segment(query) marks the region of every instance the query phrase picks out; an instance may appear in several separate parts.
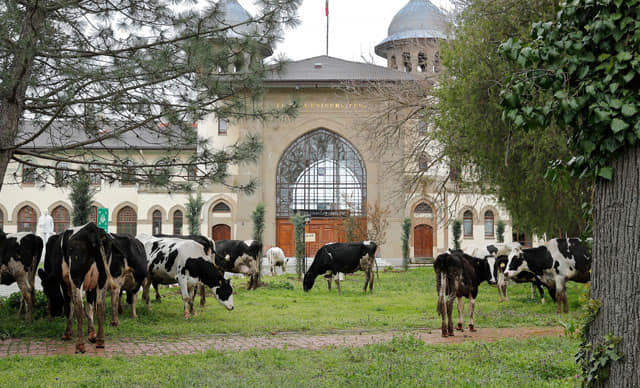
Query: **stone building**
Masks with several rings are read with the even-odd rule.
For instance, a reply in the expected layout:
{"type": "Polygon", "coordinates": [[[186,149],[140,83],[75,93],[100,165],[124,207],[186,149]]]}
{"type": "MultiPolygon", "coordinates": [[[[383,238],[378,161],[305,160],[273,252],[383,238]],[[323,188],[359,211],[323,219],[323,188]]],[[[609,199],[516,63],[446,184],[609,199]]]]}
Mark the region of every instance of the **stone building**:
{"type": "MultiPolygon", "coordinates": [[[[263,238],[264,246],[279,245],[289,257],[294,254],[293,226],[288,219],[296,211],[310,216],[307,232],[316,233],[316,242],[309,244],[308,252],[311,256],[322,243],[345,240],[344,220],[346,216],[364,217],[368,204],[377,203],[390,210],[386,244],[380,245],[379,256],[387,258],[401,258],[401,223],[407,216],[412,220],[411,257],[432,257],[452,246],[451,218],[463,221],[463,245],[483,245],[496,242],[496,225],[500,220],[506,223],[505,241],[509,242],[514,237],[524,241],[525,236],[512,234],[509,214],[492,198],[473,193],[462,193],[454,203],[430,193],[415,195],[402,202],[392,195],[403,177],[389,177],[380,158],[368,151],[366,139],[359,135],[359,124],[368,107],[366,97],[349,95],[339,86],[350,83],[411,81],[437,72],[439,65],[438,53],[440,41],[446,38],[446,16],[428,0],[411,0],[393,19],[389,28],[389,36],[376,47],[376,53],[387,60],[387,67],[349,61],[327,56],[320,56],[288,63],[283,72],[270,74],[265,80],[267,90],[262,104],[278,107],[294,98],[301,102],[302,107],[296,118],[273,122],[229,121],[210,116],[196,124],[198,133],[217,148],[231,145],[247,133],[258,133],[264,141],[264,149],[257,165],[232,166],[230,181],[235,184],[246,182],[249,177],[258,177],[261,186],[252,196],[235,193],[220,185],[207,186],[202,193],[205,204],[203,208],[201,234],[217,239],[249,239],[252,234],[251,213],[260,202],[266,206],[266,226],[263,238]]],[[[103,182],[94,176],[95,206],[109,209],[109,231],[134,233],[184,233],[186,193],[171,193],[137,184],[103,182]]],[[[71,208],[68,188],[38,184],[30,168],[11,165],[0,195],[0,226],[7,232],[34,230],[39,217],[46,208],[53,217],[57,232],[69,226],[71,208]],[[13,184],[12,177],[17,177],[19,184],[13,184]]],[[[139,149],[114,149],[151,162],[162,159],[164,153],[175,145],[156,142],[152,145],[130,139],[139,149]]],[[[229,20],[246,20],[248,13],[234,0],[223,0],[227,6],[229,20]]],[[[447,171],[434,171],[434,179],[447,177],[447,171]]],[[[187,155],[195,149],[185,148],[182,152],[187,155]]]]}

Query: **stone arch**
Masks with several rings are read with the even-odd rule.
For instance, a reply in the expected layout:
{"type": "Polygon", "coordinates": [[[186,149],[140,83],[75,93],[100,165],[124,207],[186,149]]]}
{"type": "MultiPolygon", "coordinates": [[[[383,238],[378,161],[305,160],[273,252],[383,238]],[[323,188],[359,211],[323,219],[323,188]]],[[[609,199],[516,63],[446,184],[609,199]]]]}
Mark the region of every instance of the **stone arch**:
{"type": "Polygon", "coordinates": [[[41,212],[39,208],[34,202],[30,201],[26,200],[28,201],[23,201],[17,204],[12,211],[12,220],[16,222],[17,222],[17,217],[19,210],[28,205],[29,206],[33,208],[36,214],[36,217],[40,217],[42,213],[41,212]]]}
{"type": "Polygon", "coordinates": [[[130,207],[135,211],[138,218],[138,221],[140,221],[140,214],[138,208],[138,206],[133,203],[129,201],[124,201],[117,205],[113,210],[111,218],[115,222],[117,215],[121,209],[122,210],[125,207],[130,207]]]}
{"type": "Polygon", "coordinates": [[[186,208],[182,205],[178,204],[171,207],[167,213],[168,220],[171,221],[172,221],[174,212],[177,210],[179,210],[183,213],[183,217],[186,213],[186,208]]]}
{"type": "MultiPolygon", "coordinates": [[[[162,216],[162,218],[163,222],[168,221],[168,214],[161,205],[152,205],[147,212],[147,222],[151,222],[153,217],[153,213],[155,210],[159,210],[162,216]]],[[[140,218],[139,216],[138,214],[138,218],[140,218]]]]}
{"type": "Polygon", "coordinates": [[[53,210],[59,206],[63,206],[69,213],[70,215],[72,212],[72,206],[67,203],[68,202],[62,201],[57,201],[53,203],[48,207],[48,211],[50,215],[52,214],[53,210]]]}
{"type": "Polygon", "coordinates": [[[471,206],[467,205],[466,205],[462,207],[458,213],[458,216],[461,221],[464,217],[464,213],[467,211],[471,211],[471,212],[473,216],[473,222],[475,226],[480,220],[479,215],[475,208],[471,206]]]}
{"type": "Polygon", "coordinates": [[[417,200],[412,204],[410,212],[413,218],[415,215],[416,209],[420,204],[425,203],[431,207],[433,216],[432,218],[436,219],[437,213],[437,209],[433,202],[431,200],[424,198],[422,198],[417,200]]]}
{"type": "MultiPolygon", "coordinates": [[[[6,225],[10,221],[9,218],[10,214],[7,211],[4,205],[0,204],[0,212],[2,212],[3,218],[3,223],[6,225]]],[[[14,221],[15,220],[10,220],[12,221],[14,221]]]]}
{"type": "Polygon", "coordinates": [[[494,221],[497,223],[500,219],[501,221],[500,213],[496,207],[492,205],[485,205],[482,209],[478,216],[479,217],[483,220],[484,220],[484,216],[487,211],[492,211],[494,216],[494,221]]]}

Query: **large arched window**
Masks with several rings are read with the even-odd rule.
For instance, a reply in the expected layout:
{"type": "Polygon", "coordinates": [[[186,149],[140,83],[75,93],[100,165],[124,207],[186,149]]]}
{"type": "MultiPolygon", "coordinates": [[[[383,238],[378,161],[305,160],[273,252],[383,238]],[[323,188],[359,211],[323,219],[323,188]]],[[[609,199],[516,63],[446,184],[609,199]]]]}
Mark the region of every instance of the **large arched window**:
{"type": "Polygon", "coordinates": [[[176,210],[173,215],[173,234],[176,235],[182,235],[183,223],[183,215],[182,211],[178,210],[176,210]]]}
{"type": "Polygon", "coordinates": [[[425,202],[421,202],[421,203],[417,205],[414,211],[415,216],[420,217],[432,217],[433,215],[433,208],[429,204],[425,202]]]}
{"type": "Polygon", "coordinates": [[[117,233],[127,233],[133,236],[137,235],[137,215],[134,209],[128,206],[126,206],[119,211],[117,215],[117,233]]]}
{"type": "Polygon", "coordinates": [[[162,234],[162,214],[160,210],[154,210],[152,214],[152,233],[153,235],[157,235],[162,234]]]}
{"type": "Polygon", "coordinates": [[[18,225],[17,232],[31,232],[36,233],[37,219],[35,210],[30,206],[27,205],[21,208],[18,213],[18,225]]]}
{"type": "Polygon", "coordinates": [[[485,238],[493,238],[494,236],[494,215],[492,211],[489,210],[485,212],[484,216],[484,220],[485,238]]]}
{"type": "Polygon", "coordinates": [[[473,236],[473,213],[468,210],[464,212],[463,217],[463,233],[464,237],[472,238],[473,236]]]}
{"type": "Polygon", "coordinates": [[[229,205],[224,202],[220,202],[213,207],[212,212],[215,213],[230,213],[231,211],[231,207],[230,209],[229,205]]]}
{"type": "Polygon", "coordinates": [[[289,217],[296,212],[300,212],[319,217],[343,217],[348,215],[357,216],[363,215],[366,198],[366,171],[364,163],[359,153],[347,140],[336,134],[325,129],[319,129],[304,135],[290,145],[283,155],[278,165],[276,189],[277,197],[277,217],[289,217]]]}
{"type": "Polygon", "coordinates": [[[55,208],[52,212],[51,215],[53,219],[54,223],[54,232],[57,234],[62,232],[67,229],[70,225],[70,216],[68,210],[64,207],[60,205],[55,208]]]}

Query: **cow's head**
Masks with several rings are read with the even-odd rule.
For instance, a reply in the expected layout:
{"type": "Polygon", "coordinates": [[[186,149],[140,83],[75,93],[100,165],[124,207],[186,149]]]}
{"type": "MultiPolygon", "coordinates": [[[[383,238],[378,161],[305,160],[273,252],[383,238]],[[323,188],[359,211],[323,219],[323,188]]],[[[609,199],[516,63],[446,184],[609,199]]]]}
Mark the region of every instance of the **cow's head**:
{"type": "Polygon", "coordinates": [[[489,284],[493,285],[497,284],[496,260],[495,256],[491,255],[485,257],[485,259],[489,267],[489,272],[490,274],[488,280],[489,284]]]}
{"type": "Polygon", "coordinates": [[[229,310],[234,310],[233,299],[233,290],[232,285],[230,279],[223,279],[220,281],[220,285],[212,287],[212,291],[219,303],[229,310]]]}
{"type": "Polygon", "coordinates": [[[509,253],[505,271],[504,270],[504,274],[506,278],[515,277],[519,274],[524,271],[529,271],[528,265],[526,260],[525,260],[523,251],[519,248],[515,248],[509,253]]]}
{"type": "Polygon", "coordinates": [[[493,274],[493,266],[494,265],[490,264],[489,258],[491,258],[492,263],[495,259],[492,255],[487,258],[473,258],[473,262],[475,271],[477,276],[480,281],[485,280],[491,285],[495,285],[497,283],[495,278],[493,274]]]}

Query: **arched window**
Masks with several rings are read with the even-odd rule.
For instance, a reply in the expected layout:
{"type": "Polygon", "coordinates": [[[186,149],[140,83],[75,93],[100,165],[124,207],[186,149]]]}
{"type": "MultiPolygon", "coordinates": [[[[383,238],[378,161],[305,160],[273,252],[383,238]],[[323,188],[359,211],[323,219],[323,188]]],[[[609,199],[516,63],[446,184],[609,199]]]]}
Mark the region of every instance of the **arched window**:
{"type": "Polygon", "coordinates": [[[176,235],[182,235],[183,221],[183,215],[182,211],[178,210],[176,210],[173,215],[173,234],[176,235]]]}
{"type": "Polygon", "coordinates": [[[62,232],[67,229],[70,225],[70,218],[68,210],[64,207],[60,205],[55,208],[52,212],[51,215],[53,219],[54,223],[54,232],[57,234],[62,232]]]}
{"type": "Polygon", "coordinates": [[[4,216],[2,210],[0,210],[0,229],[3,229],[4,216]]]}
{"type": "Polygon", "coordinates": [[[289,146],[282,156],[278,165],[276,186],[277,204],[277,217],[289,217],[296,212],[306,213],[314,217],[331,217],[360,216],[364,215],[366,198],[366,168],[360,153],[344,138],[326,129],[318,129],[302,136],[289,146]]]}
{"type": "Polygon", "coordinates": [[[411,57],[410,53],[406,52],[404,52],[403,55],[403,68],[404,72],[411,72],[412,70],[411,57]]]}
{"type": "Polygon", "coordinates": [[[126,206],[119,211],[117,215],[117,233],[127,233],[133,236],[137,235],[137,215],[134,209],[128,206],[126,206]]]}
{"type": "Polygon", "coordinates": [[[420,72],[424,72],[427,71],[427,59],[426,55],[422,52],[421,51],[418,55],[418,69],[416,69],[420,72]]]}
{"type": "Polygon", "coordinates": [[[473,237],[473,215],[471,211],[468,210],[464,212],[463,217],[463,233],[464,237],[473,237]]]}
{"type": "Polygon", "coordinates": [[[35,184],[37,179],[37,175],[36,168],[31,166],[26,165],[22,165],[22,183],[24,184],[31,185],[35,184]]]}
{"type": "Polygon", "coordinates": [[[390,68],[396,70],[398,69],[397,61],[395,56],[392,56],[390,60],[390,68]]]}
{"type": "Polygon", "coordinates": [[[424,171],[428,170],[431,163],[431,159],[427,153],[426,152],[422,152],[418,157],[418,167],[420,171],[424,171]]]}
{"type": "Polygon", "coordinates": [[[212,212],[215,213],[227,213],[231,212],[230,206],[225,203],[225,202],[221,202],[217,204],[216,204],[213,209],[212,212]]]}
{"type": "Polygon", "coordinates": [[[89,212],[89,222],[93,222],[93,223],[97,224],[97,209],[99,209],[95,206],[91,206],[89,212]]]}
{"type": "Polygon", "coordinates": [[[154,210],[152,214],[152,234],[154,235],[158,235],[162,233],[162,214],[160,210],[154,210]]]}
{"type": "Polygon", "coordinates": [[[218,135],[222,135],[226,136],[228,132],[228,122],[226,119],[220,118],[219,117],[218,124],[218,135]]]}
{"type": "Polygon", "coordinates": [[[191,164],[187,166],[187,180],[191,182],[197,181],[198,177],[198,169],[196,165],[195,164],[191,164]]]}
{"type": "Polygon", "coordinates": [[[427,203],[425,202],[421,202],[421,203],[417,205],[414,211],[414,213],[418,216],[426,217],[428,216],[432,216],[433,214],[433,210],[431,206],[427,203]]]}
{"type": "Polygon", "coordinates": [[[492,211],[489,210],[485,212],[484,216],[484,220],[485,238],[493,238],[494,236],[494,215],[492,211]]]}
{"type": "Polygon", "coordinates": [[[37,219],[35,210],[31,207],[27,205],[21,208],[18,213],[18,225],[17,232],[31,232],[35,233],[37,225],[37,219]]]}

